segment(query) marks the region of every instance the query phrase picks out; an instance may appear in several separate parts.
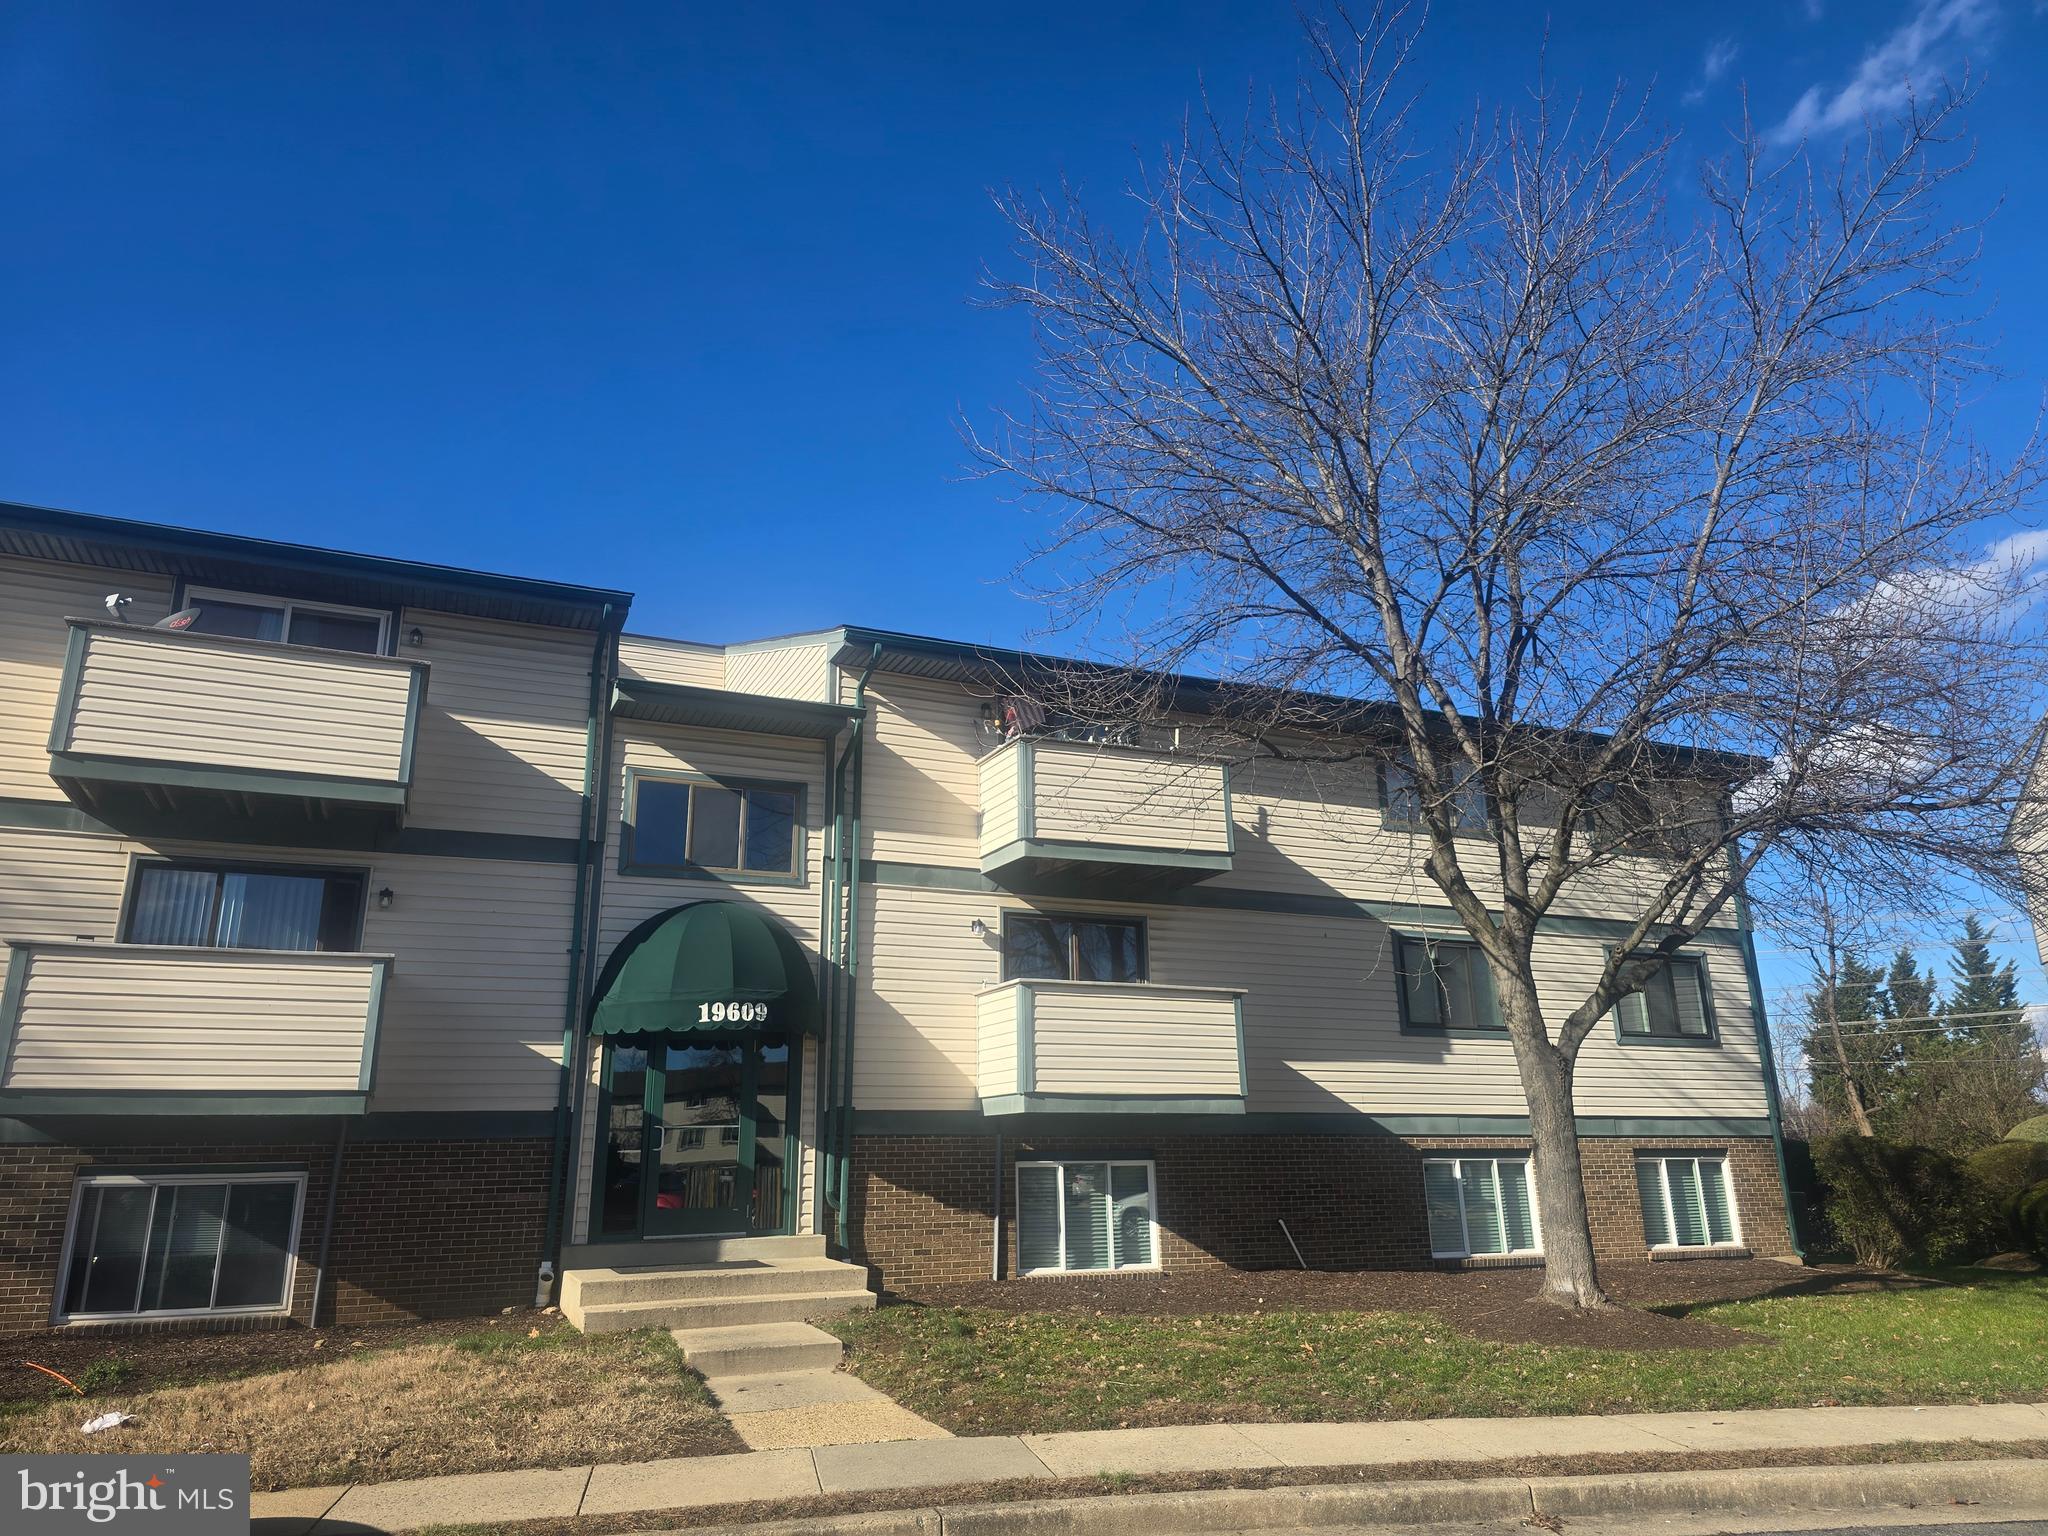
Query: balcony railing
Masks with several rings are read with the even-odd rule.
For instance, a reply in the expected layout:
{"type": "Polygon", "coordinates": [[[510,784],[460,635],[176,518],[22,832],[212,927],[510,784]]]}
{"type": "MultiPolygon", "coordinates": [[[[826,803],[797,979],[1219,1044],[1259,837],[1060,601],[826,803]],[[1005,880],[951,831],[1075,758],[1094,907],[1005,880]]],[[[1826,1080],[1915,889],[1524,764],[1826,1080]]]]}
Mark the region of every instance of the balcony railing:
{"type": "Polygon", "coordinates": [[[1105,1112],[1242,1113],[1246,1091],[1241,990],[1151,984],[1018,980],[985,989],[978,994],[978,1091],[985,1112],[1105,1112]]]}
{"type": "Polygon", "coordinates": [[[1003,880],[1075,874],[1088,878],[1112,877],[1121,869],[1133,880],[1166,885],[1202,879],[1231,868],[1234,842],[1227,767],[1212,760],[1145,749],[1043,739],[1023,739],[1007,743],[980,761],[979,784],[982,815],[979,849],[982,872],[1003,880]]]}
{"type": "Polygon", "coordinates": [[[94,815],[118,822],[148,813],[230,817],[283,813],[290,817],[395,826],[401,819],[412,779],[413,748],[427,677],[426,663],[357,653],[73,619],[64,675],[50,737],[51,773],[72,799],[94,815]]]}
{"type": "Polygon", "coordinates": [[[103,1113],[122,1106],[164,1113],[356,1113],[372,1087],[382,1003],[393,962],[389,955],[66,942],[11,944],[0,1008],[0,1107],[12,1113],[103,1113]]]}

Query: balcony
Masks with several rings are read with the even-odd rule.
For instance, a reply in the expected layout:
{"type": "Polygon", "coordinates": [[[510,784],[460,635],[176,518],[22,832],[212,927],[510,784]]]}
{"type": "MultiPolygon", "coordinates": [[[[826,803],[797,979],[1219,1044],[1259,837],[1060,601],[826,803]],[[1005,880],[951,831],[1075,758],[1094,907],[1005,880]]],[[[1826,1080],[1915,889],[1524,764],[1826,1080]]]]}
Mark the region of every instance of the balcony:
{"type": "Polygon", "coordinates": [[[0,1110],[17,1115],[103,1114],[115,1109],[161,1114],[360,1114],[372,1083],[382,1003],[393,960],[387,955],[66,942],[12,944],[0,1007],[0,1110]]]}
{"type": "Polygon", "coordinates": [[[427,664],[381,656],[72,619],[66,664],[50,738],[51,776],[80,809],[127,832],[247,837],[251,831],[274,839],[369,844],[403,824],[427,664]]]}
{"type": "Polygon", "coordinates": [[[979,787],[982,816],[979,850],[982,873],[1009,887],[1047,892],[1142,894],[1146,890],[1186,885],[1232,868],[1233,836],[1227,768],[1219,762],[1145,749],[1045,739],[1021,739],[1007,743],[979,762],[979,787]]]}
{"type": "Polygon", "coordinates": [[[986,989],[978,993],[978,1092],[984,1113],[1243,1113],[1246,1091],[1240,990],[1149,984],[1019,980],[986,989]]]}

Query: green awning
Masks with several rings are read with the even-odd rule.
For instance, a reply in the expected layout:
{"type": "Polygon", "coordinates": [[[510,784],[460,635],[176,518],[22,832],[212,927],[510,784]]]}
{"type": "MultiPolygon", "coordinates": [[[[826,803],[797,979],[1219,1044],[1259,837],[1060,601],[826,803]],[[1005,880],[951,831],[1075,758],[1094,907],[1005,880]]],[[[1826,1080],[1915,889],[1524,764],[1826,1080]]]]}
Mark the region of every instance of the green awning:
{"type": "Polygon", "coordinates": [[[617,946],[598,981],[590,1028],[592,1034],[617,1035],[656,1032],[732,1033],[751,1032],[820,1033],[820,1013],[813,964],[801,943],[783,925],[752,907],[724,900],[705,900],[678,906],[638,924],[617,946]]]}

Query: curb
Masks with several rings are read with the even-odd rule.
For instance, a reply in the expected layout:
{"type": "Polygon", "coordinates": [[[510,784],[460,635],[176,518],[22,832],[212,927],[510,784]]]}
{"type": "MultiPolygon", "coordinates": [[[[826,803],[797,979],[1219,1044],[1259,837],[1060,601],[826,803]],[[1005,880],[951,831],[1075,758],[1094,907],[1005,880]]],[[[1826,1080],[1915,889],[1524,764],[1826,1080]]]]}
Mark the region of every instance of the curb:
{"type": "Polygon", "coordinates": [[[1935,1507],[1964,1504],[2027,1509],[2048,1508],[2048,1461],[1982,1461],[1419,1482],[1100,1496],[1075,1499],[923,1508],[675,1532],[671,1536],[1056,1536],[1154,1536],[1163,1531],[1194,1533],[1358,1525],[1412,1526],[1460,1522],[1524,1522],[1533,1516],[1578,1517],[1628,1514],[1758,1516],[1789,1512],[1935,1507]]]}

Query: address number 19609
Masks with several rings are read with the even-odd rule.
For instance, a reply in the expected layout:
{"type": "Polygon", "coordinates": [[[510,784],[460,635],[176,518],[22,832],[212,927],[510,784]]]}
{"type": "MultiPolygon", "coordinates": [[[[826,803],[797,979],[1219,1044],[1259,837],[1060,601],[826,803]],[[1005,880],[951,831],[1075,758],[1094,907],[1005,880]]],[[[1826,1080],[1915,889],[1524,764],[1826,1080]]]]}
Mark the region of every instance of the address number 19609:
{"type": "Polygon", "coordinates": [[[699,1023],[761,1023],[767,1021],[769,1008],[765,1002],[719,1002],[700,1003],[699,1023]]]}

